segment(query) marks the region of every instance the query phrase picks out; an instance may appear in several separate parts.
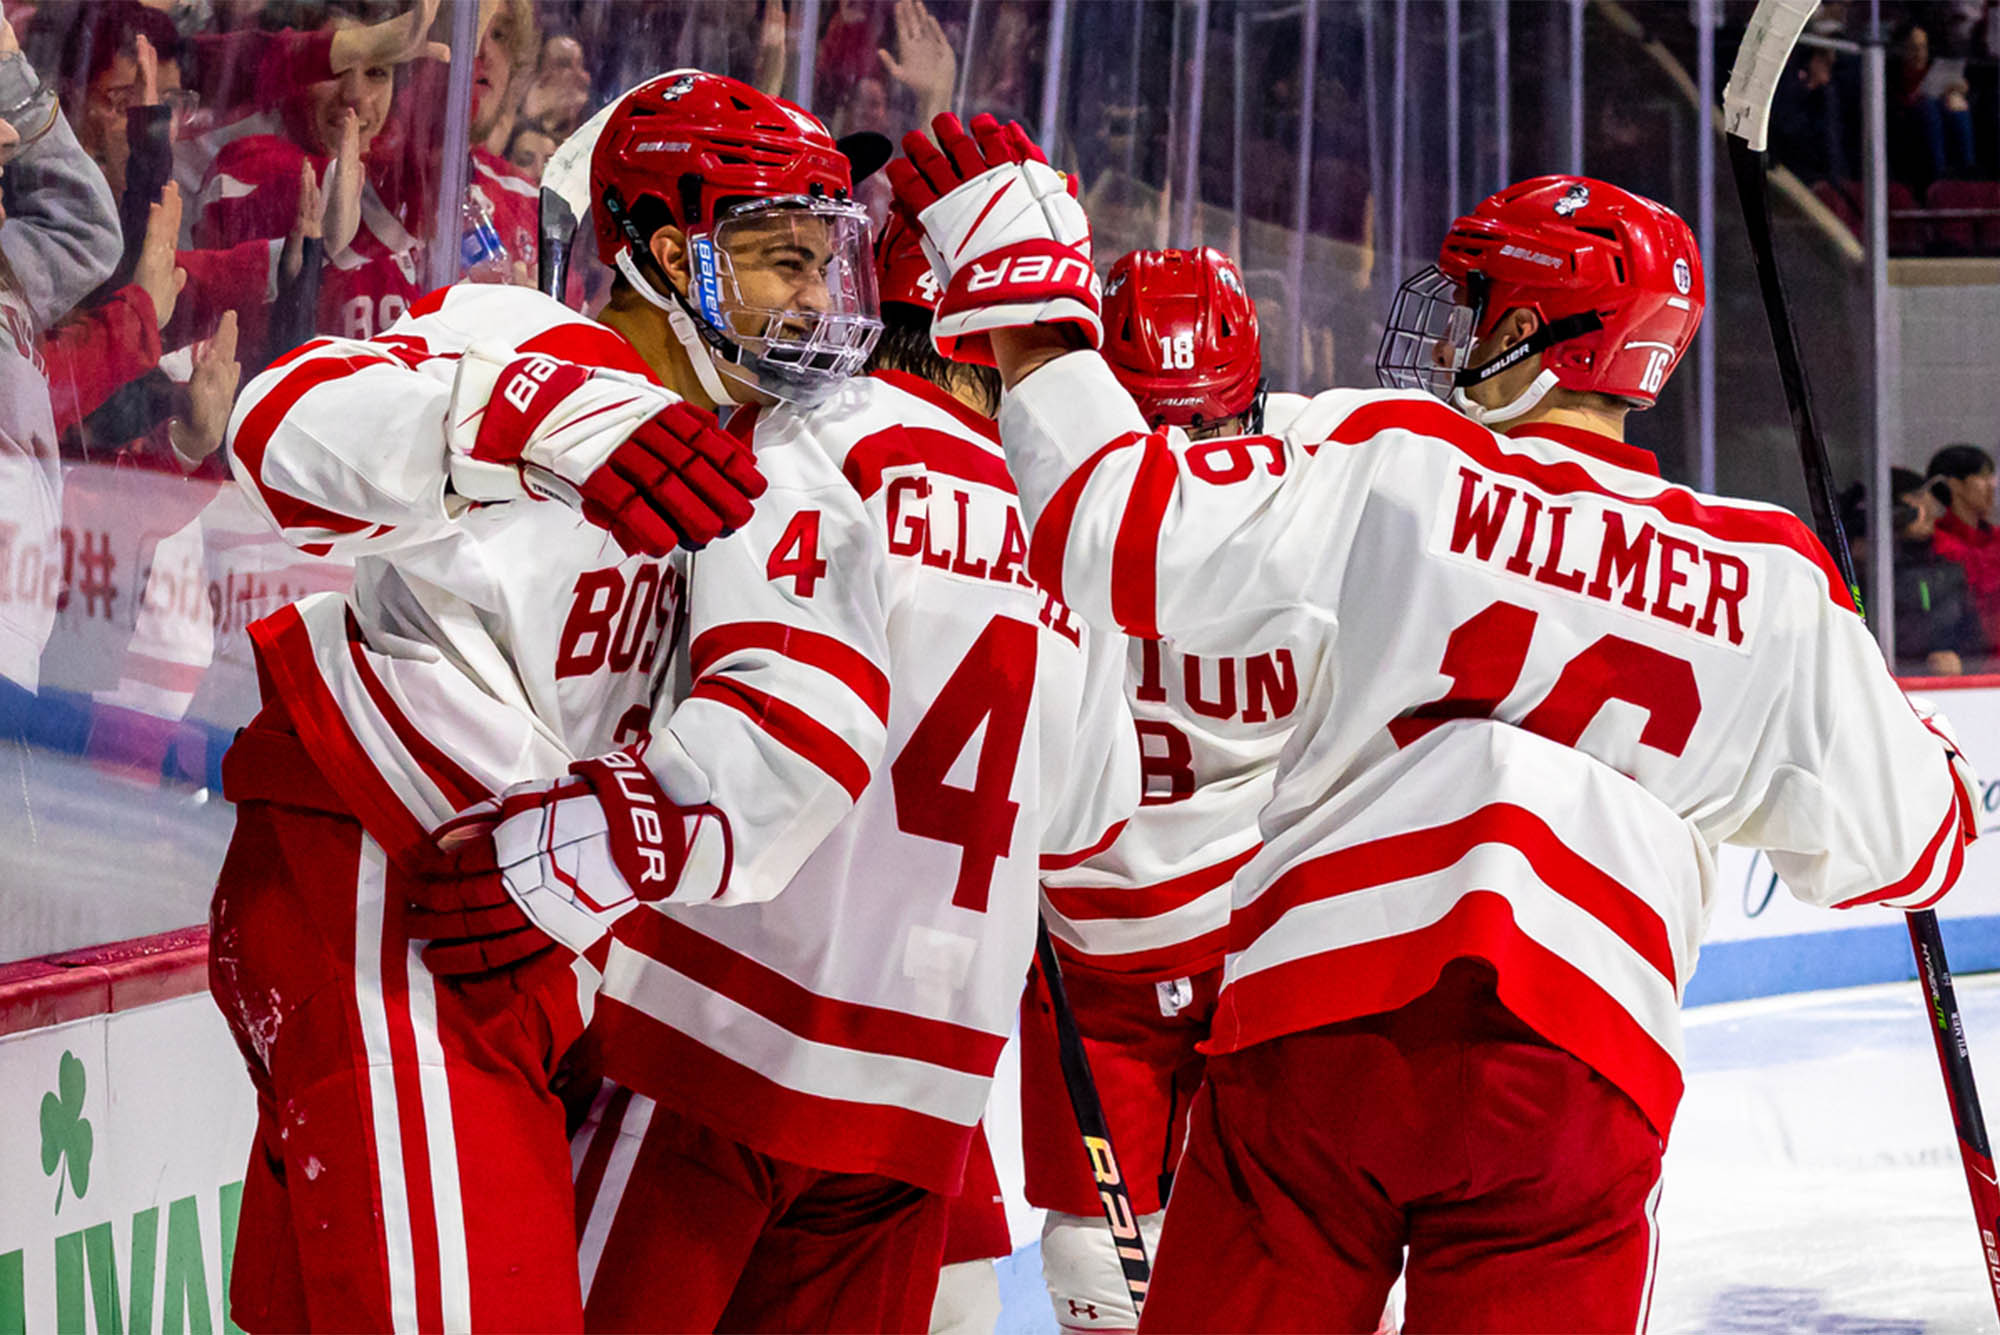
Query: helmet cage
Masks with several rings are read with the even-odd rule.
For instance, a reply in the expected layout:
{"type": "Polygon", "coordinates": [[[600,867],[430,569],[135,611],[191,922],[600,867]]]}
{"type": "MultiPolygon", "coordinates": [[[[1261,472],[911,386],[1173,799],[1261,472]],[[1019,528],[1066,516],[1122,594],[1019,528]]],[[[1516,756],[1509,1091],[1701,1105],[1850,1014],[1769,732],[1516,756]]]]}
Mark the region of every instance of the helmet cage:
{"type": "Polygon", "coordinates": [[[722,211],[711,228],[689,237],[690,293],[698,320],[721,337],[721,372],[767,394],[793,402],[814,402],[863,368],[881,330],[868,213],[861,203],[814,194],[757,199],[722,211]],[[805,218],[824,224],[827,256],[823,277],[827,301],[822,309],[759,306],[745,295],[732,242],[740,235],[805,218]]]}
{"type": "Polygon", "coordinates": [[[1376,358],[1377,381],[1385,387],[1421,390],[1447,402],[1466,367],[1478,328],[1483,323],[1486,283],[1476,271],[1461,285],[1432,264],[1401,283],[1388,316],[1376,358]]]}

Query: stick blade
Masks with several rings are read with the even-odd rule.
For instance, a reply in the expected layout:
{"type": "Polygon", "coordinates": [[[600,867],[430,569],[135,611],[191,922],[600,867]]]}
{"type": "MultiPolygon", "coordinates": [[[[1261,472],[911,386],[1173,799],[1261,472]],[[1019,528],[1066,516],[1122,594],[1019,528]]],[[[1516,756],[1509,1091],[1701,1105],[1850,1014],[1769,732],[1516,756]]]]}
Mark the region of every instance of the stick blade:
{"type": "Polygon", "coordinates": [[[1759,0],[1731,69],[1723,97],[1724,129],[1728,134],[1739,137],[1760,153],[1767,145],[1769,115],[1776,88],[1804,26],[1819,7],[1819,0],[1759,0]]]}

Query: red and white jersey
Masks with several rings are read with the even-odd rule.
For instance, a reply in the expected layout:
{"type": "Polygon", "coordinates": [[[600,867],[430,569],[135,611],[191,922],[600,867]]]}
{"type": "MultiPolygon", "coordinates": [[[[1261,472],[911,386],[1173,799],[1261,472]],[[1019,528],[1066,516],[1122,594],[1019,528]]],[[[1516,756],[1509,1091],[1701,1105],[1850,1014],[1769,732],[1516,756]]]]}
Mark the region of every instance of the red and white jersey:
{"type": "Polygon", "coordinates": [[[1289,435],[1204,442],[1178,451],[1147,431],[1098,356],[1079,353],[1040,369],[1007,397],[1000,423],[1036,529],[1030,567],[1087,619],[1206,655],[1317,645],[1262,829],[1266,844],[1235,879],[1223,992],[1210,1041],[1218,1052],[1407,1003],[1454,957],[1490,960],[1506,1006],[1626,1091],[1664,1134],[1681,1094],[1679,1002],[1715,891],[1711,849],[1723,841],[1763,848],[1794,893],[1815,905],[1923,907],[1950,888],[1974,832],[1971,772],[1903,699],[1820,545],[1795,517],[1775,507],[1700,495],[1657,478],[1650,454],[1589,433],[1543,425],[1501,437],[1421,394],[1336,390],[1318,396],[1289,435]]]}
{"type": "MultiPolygon", "coordinates": [[[[809,440],[845,475],[849,503],[866,506],[874,542],[888,562],[887,756],[845,817],[775,899],[746,906],[674,905],[661,914],[630,914],[616,927],[594,1026],[605,1037],[606,1074],[767,1154],[832,1171],[884,1174],[942,1192],[956,1191],[968,1144],[1012,1024],[1035,941],[1038,875],[1104,848],[1137,801],[1138,769],[1130,717],[1122,704],[1123,638],[1095,636],[1027,575],[1028,538],[993,425],[924,381],[887,371],[853,381],[809,413],[779,408],[755,423],[758,457],[809,440]]],[[[837,592],[826,573],[828,531],[802,519],[771,557],[770,576],[808,602],[837,592]]],[[[710,650],[698,627],[690,651],[697,670],[710,650]]]]}
{"type": "MultiPolygon", "coordinates": [[[[621,336],[526,288],[462,284],[424,296],[394,328],[376,340],[319,339],[304,345],[251,382],[239,399],[230,428],[231,465],[250,500],[302,550],[354,557],[354,591],[306,599],[252,626],[262,663],[320,768],[392,856],[427,842],[429,831],[456,811],[513,784],[562,776],[570,761],[651,737],[646,758],[676,801],[711,801],[727,815],[735,858],[724,898],[769,898],[849,809],[882,755],[885,563],[866,512],[820,450],[774,440],[758,462],[770,485],[745,528],[699,553],[633,557],[563,504],[535,500],[473,507],[448,488],[446,413],[484,408],[454,400],[456,361],[472,342],[501,357],[530,353],[645,375],[644,362],[621,336]],[[769,572],[794,525],[811,520],[825,577],[811,597],[769,572]],[[684,627],[693,635],[694,664],[672,700],[661,694],[684,627]]],[[[708,900],[719,890],[690,876],[673,895],[708,900]]]]}
{"type": "MultiPolygon", "coordinates": [[[[1309,656],[1303,674],[1310,677],[1315,647],[1280,646],[1251,656],[1196,656],[1155,640],[1135,638],[1128,641],[1127,695],[1141,746],[1142,793],[1138,809],[1110,848],[1077,867],[1045,876],[1043,895],[1058,953],[1066,963],[1137,976],[1174,977],[1217,968],[1224,953],[1232,878],[1259,848],[1258,815],[1272,794],[1279,754],[1290,734],[1301,682],[1300,654],[1309,656]]],[[[1268,394],[1264,423],[1272,434],[1283,434],[1309,403],[1303,395],[1268,394]]],[[[1166,431],[1177,449],[1189,446],[1178,427],[1166,431]]]]}

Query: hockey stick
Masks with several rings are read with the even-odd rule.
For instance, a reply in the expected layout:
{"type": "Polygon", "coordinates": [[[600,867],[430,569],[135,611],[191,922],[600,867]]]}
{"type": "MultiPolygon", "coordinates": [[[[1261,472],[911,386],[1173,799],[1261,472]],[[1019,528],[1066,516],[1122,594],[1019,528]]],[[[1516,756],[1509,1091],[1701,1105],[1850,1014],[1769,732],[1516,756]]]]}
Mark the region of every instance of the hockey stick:
{"type": "Polygon", "coordinates": [[[1038,920],[1036,951],[1049,997],[1057,1035],[1059,1062],[1068,1097],[1079,1128],[1135,1313],[1142,1311],[1150,1280],[1150,1265],[1136,1214],[1111,1141],[1109,1128],[1072,1010],[1068,1003],[1054,946],[1045,921],[1038,920]]]}
{"type": "MultiPolygon", "coordinates": [[[[1773,94],[1804,24],[1817,7],[1817,0],[1759,0],[1728,80],[1724,96],[1724,122],[1732,166],[1818,534],[1860,608],[1861,600],[1848,540],[1839,518],[1826,450],[1814,420],[1805,371],[1776,263],[1767,186],[1766,133],[1773,94]]],[[[1949,1101],[1996,1306],[2000,1311],[2000,1191],[1936,913],[1925,910],[1905,914],[1919,977],[1932,1019],[1932,1034],[1949,1101]]]]}
{"type": "Polygon", "coordinates": [[[553,152],[544,167],[539,195],[537,289],[561,301],[578,221],[591,217],[589,170],[595,147],[616,107],[623,101],[622,93],[590,117],[553,152]]]}

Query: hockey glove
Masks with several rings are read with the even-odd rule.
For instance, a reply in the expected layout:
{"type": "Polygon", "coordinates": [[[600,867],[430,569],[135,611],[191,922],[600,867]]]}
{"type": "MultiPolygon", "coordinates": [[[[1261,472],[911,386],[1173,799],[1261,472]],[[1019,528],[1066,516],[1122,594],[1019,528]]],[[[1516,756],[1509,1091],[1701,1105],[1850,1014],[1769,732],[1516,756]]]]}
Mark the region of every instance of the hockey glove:
{"type": "Polygon", "coordinates": [[[920,223],[923,248],[944,288],[933,324],[933,338],[940,354],[957,361],[994,365],[990,332],[1038,324],[1074,328],[1092,349],[1101,343],[1100,285],[1091,263],[1089,223],[1068,180],[1049,165],[1018,124],[1002,125],[988,113],[974,117],[970,132],[949,112],[933,120],[934,140],[916,131],[903,138],[904,155],[887,167],[898,205],[920,223]]]}
{"type": "Polygon", "coordinates": [[[601,940],[621,916],[643,904],[668,899],[682,888],[683,870],[698,849],[705,868],[719,863],[720,871],[698,877],[697,895],[706,899],[727,885],[731,852],[728,819],[712,804],[678,805],[665,792],[643,761],[627,750],[573,763],[567,780],[515,786],[501,797],[463,811],[436,832],[440,845],[452,851],[467,841],[490,837],[493,860],[506,895],[525,917],[555,942],[581,954],[601,940]]]}
{"type": "Polygon", "coordinates": [[[533,924],[509,896],[496,864],[490,837],[462,837],[408,883],[405,928],[412,937],[427,940],[422,959],[433,974],[442,978],[480,975],[524,964],[557,948],[553,940],[533,924]]]}
{"type": "Polygon", "coordinates": [[[714,416],[633,375],[578,365],[539,354],[495,357],[473,348],[461,360],[450,407],[449,474],[454,492],[475,503],[524,499],[558,499],[612,534],[629,553],[661,556],[677,547],[698,548],[744,524],[766,484],[747,445],[718,429],[714,416]]]}

